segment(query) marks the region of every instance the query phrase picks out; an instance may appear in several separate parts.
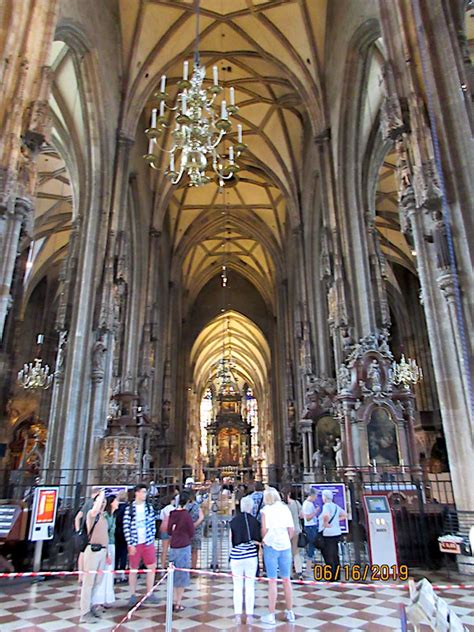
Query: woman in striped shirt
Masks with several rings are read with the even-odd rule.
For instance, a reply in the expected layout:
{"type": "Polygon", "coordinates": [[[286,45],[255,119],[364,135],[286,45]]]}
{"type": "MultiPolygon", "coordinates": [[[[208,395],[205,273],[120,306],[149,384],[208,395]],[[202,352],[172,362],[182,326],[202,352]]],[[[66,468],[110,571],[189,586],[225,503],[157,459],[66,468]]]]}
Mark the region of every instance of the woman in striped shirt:
{"type": "Polygon", "coordinates": [[[240,502],[240,513],[235,516],[230,523],[230,542],[231,546],[230,559],[231,571],[233,575],[233,588],[234,610],[237,625],[242,622],[244,587],[245,589],[245,601],[246,623],[251,623],[253,619],[255,596],[255,579],[258,562],[258,544],[261,540],[260,523],[252,516],[253,502],[251,496],[244,496],[240,502]]]}

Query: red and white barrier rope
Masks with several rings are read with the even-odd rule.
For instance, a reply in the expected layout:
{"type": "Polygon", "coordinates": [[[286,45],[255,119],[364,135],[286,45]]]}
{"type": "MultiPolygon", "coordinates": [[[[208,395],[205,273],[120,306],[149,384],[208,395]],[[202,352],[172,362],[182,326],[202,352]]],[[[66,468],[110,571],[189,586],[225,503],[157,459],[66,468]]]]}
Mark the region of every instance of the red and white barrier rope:
{"type": "MultiPolygon", "coordinates": [[[[337,588],[352,588],[356,587],[365,588],[392,588],[408,590],[408,583],[390,583],[382,581],[369,583],[359,582],[355,581],[351,582],[303,580],[291,580],[291,583],[296,585],[317,586],[329,586],[337,588]]],[[[229,572],[221,572],[193,569],[175,568],[175,571],[181,571],[204,576],[212,576],[218,578],[228,577],[232,578],[234,575],[229,572]]],[[[474,584],[441,584],[439,585],[432,585],[434,589],[442,590],[463,589],[474,589],[474,584]]],[[[269,583],[270,579],[265,577],[255,577],[256,581],[269,583]]],[[[277,582],[281,583],[284,581],[278,578],[277,582]]],[[[245,577],[247,576],[235,575],[237,577],[245,577]]]]}
{"type": "Polygon", "coordinates": [[[129,569],[125,570],[107,570],[95,570],[85,571],[81,570],[69,571],[60,571],[16,572],[6,572],[0,573],[0,579],[5,578],[36,577],[69,577],[78,576],[86,574],[94,574],[103,575],[107,574],[128,575],[132,572],[136,574],[159,573],[166,573],[167,569],[157,569],[153,571],[148,569],[134,570],[129,569]]]}
{"type": "Polygon", "coordinates": [[[136,605],[131,608],[123,618],[112,630],[112,632],[116,632],[122,625],[131,619],[133,615],[138,609],[155,590],[168,576],[168,572],[166,571],[162,578],[153,586],[151,590],[147,593],[138,601],[136,605]]]}
{"type": "MultiPolygon", "coordinates": [[[[6,572],[0,573],[0,579],[30,578],[41,577],[76,577],[80,575],[91,574],[103,575],[107,574],[128,575],[132,572],[136,574],[161,573],[167,574],[167,569],[157,569],[154,571],[148,569],[136,570],[129,570],[113,570],[81,571],[77,570],[71,571],[46,571],[6,572]]],[[[382,581],[369,583],[359,582],[337,582],[306,580],[291,580],[291,584],[306,586],[331,586],[337,588],[354,588],[355,586],[363,588],[393,588],[406,590],[408,587],[408,583],[390,583],[382,581]]],[[[219,578],[232,578],[233,574],[229,572],[222,572],[183,568],[175,568],[176,571],[188,572],[197,575],[219,578]]],[[[452,590],[459,589],[474,590],[474,584],[433,584],[433,588],[437,590],[452,590]]],[[[263,582],[268,582],[270,578],[262,577],[255,577],[256,581],[263,582]]],[[[284,580],[278,579],[278,583],[284,580]]]]}

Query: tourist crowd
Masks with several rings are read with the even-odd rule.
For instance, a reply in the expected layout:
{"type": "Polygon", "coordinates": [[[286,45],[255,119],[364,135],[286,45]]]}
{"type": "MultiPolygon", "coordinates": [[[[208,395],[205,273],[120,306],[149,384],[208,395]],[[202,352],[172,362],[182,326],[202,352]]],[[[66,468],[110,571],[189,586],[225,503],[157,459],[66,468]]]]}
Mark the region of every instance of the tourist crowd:
{"type": "MultiPolygon", "coordinates": [[[[137,592],[137,570],[146,568],[146,598],[148,603],[159,603],[153,590],[157,565],[156,538],[161,540],[161,567],[165,568],[169,560],[175,567],[173,610],[180,613],[184,608],[182,603],[184,590],[190,583],[190,570],[197,566],[198,553],[202,543],[204,516],[201,506],[202,496],[193,493],[194,479],[188,478],[182,491],[177,489],[167,498],[159,499],[156,487],[139,484],[131,491],[106,496],[103,488],[93,487],[91,494],[75,517],[75,526],[79,551],[78,568],[83,571],[81,590],[81,623],[96,623],[105,609],[113,607],[115,602],[114,583],[126,581],[123,571],[129,568],[128,578],[130,593],[128,607],[136,606],[140,598],[137,592]],[[118,572],[96,573],[105,570],[118,572]]],[[[277,578],[282,580],[286,608],[285,617],[288,622],[294,622],[291,577],[302,579],[303,564],[301,550],[306,547],[308,565],[315,562],[315,548],[320,548],[326,565],[332,569],[332,579],[337,580],[338,559],[338,543],[341,534],[340,520],[347,516],[333,500],[332,491],[324,490],[322,494],[322,508],[316,504],[316,492],[311,488],[302,506],[289,488],[280,491],[256,482],[251,490],[242,485],[235,490],[226,484],[221,492],[235,497],[235,514],[229,524],[229,556],[234,588],[234,612],[238,623],[243,622],[244,609],[248,625],[254,620],[255,582],[257,576],[264,573],[268,582],[268,612],[260,618],[260,624],[276,625],[277,578]]]]}

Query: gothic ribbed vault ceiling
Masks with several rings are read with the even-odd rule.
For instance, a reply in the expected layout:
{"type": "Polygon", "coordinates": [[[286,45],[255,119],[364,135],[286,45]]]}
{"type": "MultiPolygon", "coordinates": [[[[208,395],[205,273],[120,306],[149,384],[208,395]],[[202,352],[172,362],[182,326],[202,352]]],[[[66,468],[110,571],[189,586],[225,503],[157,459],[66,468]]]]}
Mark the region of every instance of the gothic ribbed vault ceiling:
{"type": "MultiPolygon", "coordinates": [[[[247,151],[239,161],[242,168],[237,184],[222,194],[214,184],[198,189],[172,188],[160,173],[150,173],[152,186],[157,193],[154,222],[157,229],[168,229],[172,238],[174,276],[181,278],[190,305],[204,284],[216,274],[225,257],[226,263],[249,279],[259,290],[267,302],[272,301],[275,280],[284,259],[282,244],[289,223],[296,222],[302,159],[303,128],[305,120],[313,121],[312,133],[316,133],[321,118],[320,74],[323,61],[327,0],[202,0],[200,4],[200,60],[209,70],[214,65],[219,66],[219,78],[224,87],[234,86],[239,113],[233,119],[242,124],[247,151]]],[[[130,74],[126,102],[130,132],[141,134],[153,106],[152,95],[163,73],[168,77],[167,89],[172,100],[176,94],[176,83],[182,75],[182,61],[192,59],[196,24],[194,0],[152,0],[145,3],[133,0],[122,0],[120,4],[125,66],[130,74]]]]}

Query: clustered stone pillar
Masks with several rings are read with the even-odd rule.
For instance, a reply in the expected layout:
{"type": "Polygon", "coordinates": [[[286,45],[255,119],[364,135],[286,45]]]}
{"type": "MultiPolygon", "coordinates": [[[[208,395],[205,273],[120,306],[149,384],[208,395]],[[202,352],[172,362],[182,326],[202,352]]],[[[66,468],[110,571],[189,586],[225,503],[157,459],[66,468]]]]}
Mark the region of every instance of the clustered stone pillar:
{"type": "Polygon", "coordinates": [[[2,256],[0,260],[0,337],[3,332],[6,318],[11,304],[11,297],[10,292],[13,275],[18,252],[22,227],[32,213],[33,209],[31,203],[27,200],[17,199],[12,212],[7,209],[0,210],[0,242],[2,250],[2,256]]]}

